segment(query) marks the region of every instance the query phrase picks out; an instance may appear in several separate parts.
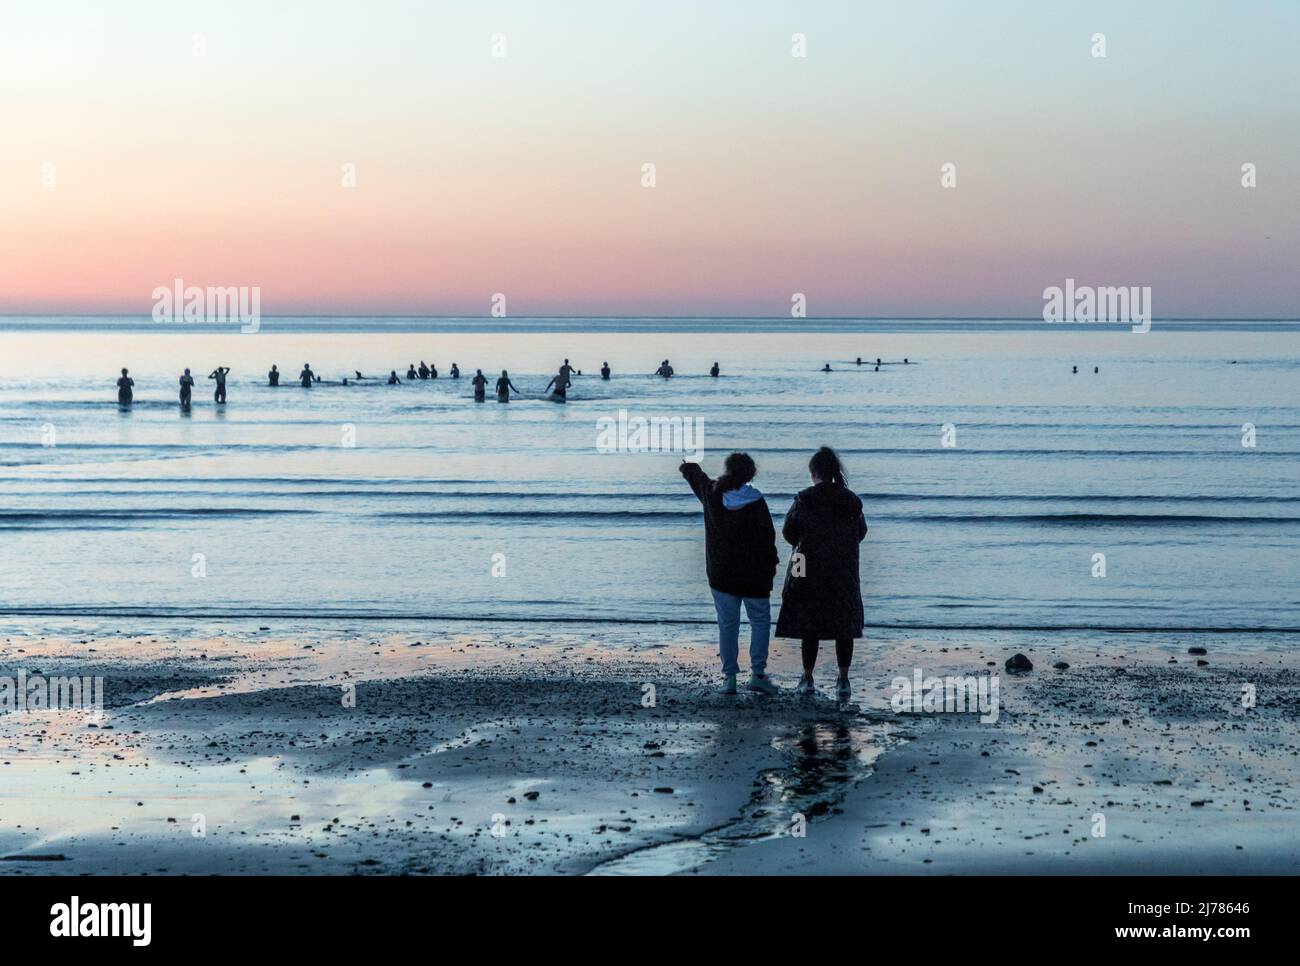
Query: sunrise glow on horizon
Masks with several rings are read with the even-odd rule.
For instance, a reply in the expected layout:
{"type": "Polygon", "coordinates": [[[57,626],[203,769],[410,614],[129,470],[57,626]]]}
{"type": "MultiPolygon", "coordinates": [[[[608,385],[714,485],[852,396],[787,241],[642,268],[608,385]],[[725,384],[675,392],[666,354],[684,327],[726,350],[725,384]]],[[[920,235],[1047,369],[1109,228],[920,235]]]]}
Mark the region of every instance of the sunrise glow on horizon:
{"type": "Polygon", "coordinates": [[[1158,317],[1293,318],[1300,314],[1300,71],[1294,53],[1300,5],[1280,0],[1238,11],[1215,3],[934,4],[928,17],[907,16],[893,4],[678,3],[574,3],[562,15],[526,1],[495,4],[170,4],[149,0],[120,11],[85,2],[7,7],[0,42],[0,313],[149,313],[154,287],[172,284],[260,286],[264,314],[487,315],[494,292],[507,295],[511,315],[788,316],[791,293],[805,293],[810,316],[1036,316],[1044,288],[1072,278],[1094,285],[1150,285],[1158,317]],[[1106,33],[1106,57],[1090,55],[1090,37],[1106,33]],[[941,187],[942,165],[955,164],[956,187],[941,187]],[[806,36],[806,57],[791,56],[793,35],[806,36]],[[1257,186],[1242,187],[1245,163],[1257,170],[1257,186]]]}

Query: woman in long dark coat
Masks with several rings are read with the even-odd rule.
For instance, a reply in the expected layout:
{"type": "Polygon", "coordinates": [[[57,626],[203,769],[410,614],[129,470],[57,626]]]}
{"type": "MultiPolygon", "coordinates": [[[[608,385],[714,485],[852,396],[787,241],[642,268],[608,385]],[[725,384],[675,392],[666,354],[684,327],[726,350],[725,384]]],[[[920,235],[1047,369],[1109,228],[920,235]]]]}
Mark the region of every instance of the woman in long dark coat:
{"type": "Polygon", "coordinates": [[[783,525],[783,538],[794,547],[782,592],[782,605],[775,634],[780,637],[801,639],[804,672],[797,689],[800,694],[814,694],[813,672],[821,640],[835,640],[839,673],[836,692],[837,700],[847,701],[852,693],[847,674],[851,663],[854,639],[862,635],[864,616],[859,574],[859,544],[867,533],[861,500],[849,489],[839,457],[830,447],[823,447],[810,459],[809,470],[814,485],[798,493],[783,525]]]}

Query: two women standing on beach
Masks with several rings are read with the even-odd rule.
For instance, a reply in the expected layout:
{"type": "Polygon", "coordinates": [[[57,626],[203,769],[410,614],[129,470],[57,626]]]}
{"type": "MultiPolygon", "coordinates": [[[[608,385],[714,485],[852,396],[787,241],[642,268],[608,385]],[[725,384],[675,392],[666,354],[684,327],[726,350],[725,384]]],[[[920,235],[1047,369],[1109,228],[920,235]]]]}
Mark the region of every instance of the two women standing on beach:
{"type": "MultiPolygon", "coordinates": [[[[814,694],[813,672],[821,640],[835,640],[839,672],[835,697],[843,703],[852,696],[848,676],[854,640],[862,635],[864,616],[859,576],[859,544],[868,532],[859,498],[849,489],[842,465],[832,448],[822,446],[808,463],[812,486],[798,493],[781,531],[793,549],[783,589],[777,636],[801,640],[803,672],[797,690],[801,694],[814,694]]],[[[766,674],[770,620],[770,594],[778,561],[773,524],[763,495],[749,483],[758,472],[752,458],[743,453],[733,453],[725,459],[725,473],[714,482],[696,464],[683,462],[679,468],[705,509],[706,568],[718,618],[720,652],[724,677],[721,694],[737,693],[739,610],[743,604],[751,626],[749,689],[772,694],[779,690],[766,674]]]]}

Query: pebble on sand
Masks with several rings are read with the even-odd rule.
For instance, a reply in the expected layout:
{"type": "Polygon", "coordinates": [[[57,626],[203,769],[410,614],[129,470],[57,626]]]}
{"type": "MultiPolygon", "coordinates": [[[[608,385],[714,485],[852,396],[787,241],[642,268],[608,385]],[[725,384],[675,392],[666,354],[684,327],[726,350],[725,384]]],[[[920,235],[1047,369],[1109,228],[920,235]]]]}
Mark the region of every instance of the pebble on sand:
{"type": "Polygon", "coordinates": [[[1032,662],[1023,653],[1017,653],[1005,661],[1005,669],[1009,672],[1015,672],[1030,671],[1034,668],[1032,662]]]}

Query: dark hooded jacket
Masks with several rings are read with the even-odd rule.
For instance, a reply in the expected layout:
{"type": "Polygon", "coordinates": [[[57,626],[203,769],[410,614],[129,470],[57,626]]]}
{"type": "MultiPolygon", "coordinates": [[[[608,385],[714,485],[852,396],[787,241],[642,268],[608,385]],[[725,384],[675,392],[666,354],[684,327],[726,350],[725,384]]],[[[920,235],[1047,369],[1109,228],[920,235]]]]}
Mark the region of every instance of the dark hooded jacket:
{"type": "Polygon", "coordinates": [[[784,521],[783,537],[794,548],[784,584],[776,635],[785,638],[828,640],[861,637],[864,615],[859,574],[859,544],[867,533],[861,500],[848,488],[839,484],[823,482],[800,491],[784,521]],[[796,553],[802,556],[802,576],[798,576],[796,553]]]}
{"type": "Polygon", "coordinates": [[[765,598],[770,595],[779,559],[776,547],[775,531],[767,504],[761,496],[736,509],[727,508],[717,484],[696,463],[682,463],[680,470],[704,508],[706,566],[709,584],[713,589],[740,597],[765,598]]]}

